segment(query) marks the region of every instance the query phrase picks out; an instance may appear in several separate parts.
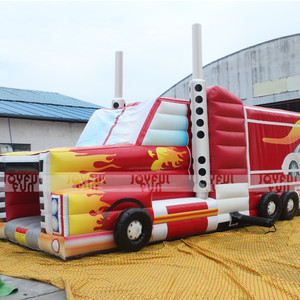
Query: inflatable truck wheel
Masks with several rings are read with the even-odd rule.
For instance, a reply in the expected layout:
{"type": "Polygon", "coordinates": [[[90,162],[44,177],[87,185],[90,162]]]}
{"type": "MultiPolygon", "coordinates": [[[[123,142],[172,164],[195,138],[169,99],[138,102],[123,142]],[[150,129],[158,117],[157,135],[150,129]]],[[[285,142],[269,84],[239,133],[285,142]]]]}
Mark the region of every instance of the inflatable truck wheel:
{"type": "Polygon", "coordinates": [[[286,191],[281,195],[282,207],[281,219],[286,220],[291,220],[296,214],[298,210],[299,206],[299,199],[296,191],[286,191]]]}
{"type": "Polygon", "coordinates": [[[258,205],[258,216],[266,218],[271,219],[275,222],[279,217],[280,215],[282,210],[282,206],[281,201],[279,195],[273,192],[271,192],[263,194],[258,205]]]}
{"type": "Polygon", "coordinates": [[[114,238],[118,248],[123,251],[129,252],[133,252],[138,251],[146,245],[150,239],[152,232],[152,221],[149,214],[145,209],[135,208],[130,208],[121,212],[118,217],[115,223],[114,228],[114,238]]]}

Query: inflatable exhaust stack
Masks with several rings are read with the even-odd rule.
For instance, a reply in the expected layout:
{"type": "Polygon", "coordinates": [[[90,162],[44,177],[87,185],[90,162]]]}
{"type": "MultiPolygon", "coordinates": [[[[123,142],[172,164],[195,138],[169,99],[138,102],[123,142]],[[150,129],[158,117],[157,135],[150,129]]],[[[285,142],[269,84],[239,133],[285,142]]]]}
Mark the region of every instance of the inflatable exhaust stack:
{"type": "Polygon", "coordinates": [[[210,161],[209,148],[208,125],[206,90],[206,86],[205,82],[202,78],[202,61],[201,24],[194,24],[192,28],[192,54],[193,78],[189,85],[190,89],[191,109],[192,135],[193,162],[194,178],[194,191],[198,198],[207,199],[211,189],[210,178],[210,161]]]}
{"type": "Polygon", "coordinates": [[[114,109],[125,107],[125,101],[123,98],[123,52],[121,51],[116,51],[115,56],[115,95],[113,100],[112,101],[112,108],[116,108],[114,109]]]}

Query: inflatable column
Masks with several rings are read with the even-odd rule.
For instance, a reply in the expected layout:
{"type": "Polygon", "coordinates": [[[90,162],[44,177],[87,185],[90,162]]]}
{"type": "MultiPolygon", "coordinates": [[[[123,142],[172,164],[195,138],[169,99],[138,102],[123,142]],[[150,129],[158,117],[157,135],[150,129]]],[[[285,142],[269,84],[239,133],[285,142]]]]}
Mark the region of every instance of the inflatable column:
{"type": "Polygon", "coordinates": [[[201,24],[193,24],[193,78],[190,83],[191,115],[191,121],[192,125],[191,129],[192,135],[192,152],[194,176],[194,191],[197,197],[204,199],[208,199],[208,194],[211,188],[210,179],[210,162],[209,147],[208,124],[206,89],[205,81],[202,79],[202,60],[201,37],[201,24]]]}
{"type": "Polygon", "coordinates": [[[121,51],[116,51],[115,56],[115,96],[113,100],[112,101],[112,108],[118,108],[125,107],[125,101],[123,98],[123,52],[121,51]]]}

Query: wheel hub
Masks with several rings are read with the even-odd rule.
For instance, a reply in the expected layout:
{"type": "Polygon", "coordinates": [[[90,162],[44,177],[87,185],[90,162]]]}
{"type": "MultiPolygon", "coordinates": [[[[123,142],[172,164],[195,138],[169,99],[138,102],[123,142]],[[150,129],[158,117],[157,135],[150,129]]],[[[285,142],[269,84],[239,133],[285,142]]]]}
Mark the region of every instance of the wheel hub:
{"type": "Polygon", "coordinates": [[[136,240],[141,236],[142,232],[142,223],[137,220],[133,220],[129,225],[127,231],[128,238],[131,240],[136,240]]]}
{"type": "Polygon", "coordinates": [[[287,212],[291,212],[292,211],[294,207],[294,203],[293,199],[289,199],[287,203],[287,212]]]}
{"type": "Polygon", "coordinates": [[[274,214],[276,210],[276,205],[272,200],[268,205],[267,207],[268,215],[270,215],[270,216],[274,214]]]}

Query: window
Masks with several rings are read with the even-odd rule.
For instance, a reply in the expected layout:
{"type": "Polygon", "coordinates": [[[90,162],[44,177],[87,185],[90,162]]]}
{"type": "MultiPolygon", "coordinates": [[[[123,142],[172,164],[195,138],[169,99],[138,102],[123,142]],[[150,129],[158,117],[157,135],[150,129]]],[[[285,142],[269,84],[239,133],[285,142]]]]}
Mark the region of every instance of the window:
{"type": "Polygon", "coordinates": [[[15,152],[26,151],[30,151],[31,149],[31,145],[29,144],[17,144],[19,143],[8,144],[0,143],[0,154],[2,154],[8,152],[15,152]]]}

